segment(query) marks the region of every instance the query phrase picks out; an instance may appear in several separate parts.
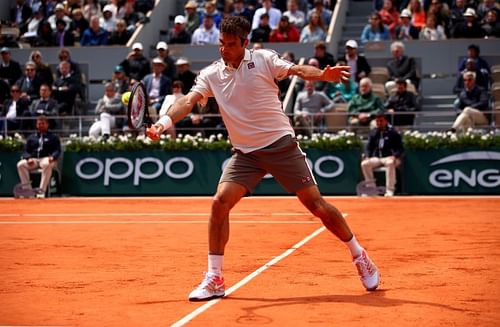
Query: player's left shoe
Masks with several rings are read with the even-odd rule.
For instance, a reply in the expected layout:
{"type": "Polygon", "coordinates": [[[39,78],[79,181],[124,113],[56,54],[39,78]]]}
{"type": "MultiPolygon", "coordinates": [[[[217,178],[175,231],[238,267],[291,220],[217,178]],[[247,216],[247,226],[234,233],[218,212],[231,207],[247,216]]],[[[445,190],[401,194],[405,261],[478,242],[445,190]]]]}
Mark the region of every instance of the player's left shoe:
{"type": "Polygon", "coordinates": [[[353,262],[357,269],[362,283],[365,288],[369,291],[374,291],[378,287],[380,279],[379,273],[377,268],[370,258],[365,250],[363,250],[360,256],[353,259],[353,262]]]}
{"type": "Polygon", "coordinates": [[[219,298],[225,296],[225,286],[223,277],[208,273],[206,273],[204,279],[198,287],[189,294],[189,301],[207,301],[215,298],[219,298]]]}

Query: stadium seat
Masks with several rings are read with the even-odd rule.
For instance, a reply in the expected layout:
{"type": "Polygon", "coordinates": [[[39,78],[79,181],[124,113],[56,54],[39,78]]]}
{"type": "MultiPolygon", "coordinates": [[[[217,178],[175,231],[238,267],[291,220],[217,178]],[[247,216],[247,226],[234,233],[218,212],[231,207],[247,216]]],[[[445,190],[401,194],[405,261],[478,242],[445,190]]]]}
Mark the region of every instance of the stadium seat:
{"type": "Polygon", "coordinates": [[[386,67],[373,67],[371,73],[370,71],[369,77],[374,84],[378,83],[383,84],[388,81],[389,77],[389,75],[388,71],[386,67]]]}
{"type": "Polygon", "coordinates": [[[332,114],[326,115],[326,128],[328,132],[341,130],[346,128],[347,124],[347,108],[348,104],[346,103],[336,103],[334,112],[338,114],[332,114]]]}

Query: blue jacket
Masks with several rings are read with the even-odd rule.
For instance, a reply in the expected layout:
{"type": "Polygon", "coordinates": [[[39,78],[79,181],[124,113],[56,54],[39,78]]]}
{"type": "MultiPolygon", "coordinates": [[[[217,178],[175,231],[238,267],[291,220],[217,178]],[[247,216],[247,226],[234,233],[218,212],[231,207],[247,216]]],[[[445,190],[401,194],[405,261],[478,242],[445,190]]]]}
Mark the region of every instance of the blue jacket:
{"type": "MultiPolygon", "coordinates": [[[[160,86],[159,97],[157,98],[159,103],[163,103],[165,96],[171,93],[171,81],[169,78],[162,74],[160,74],[160,86]]],[[[152,74],[145,75],[143,82],[146,89],[148,96],[152,88],[152,84],[154,76],[153,72],[152,74]]]]}
{"type": "Polygon", "coordinates": [[[30,135],[27,140],[24,149],[22,156],[23,159],[36,158],[42,158],[46,157],[51,156],[56,159],[60,156],[61,152],[61,146],[59,137],[52,132],[48,131],[48,132],[44,134],[36,133],[30,135]]]}
{"type": "Polygon", "coordinates": [[[81,40],[81,46],[92,46],[107,45],[108,43],[108,32],[102,28],[96,33],[90,28],[87,28],[83,33],[81,40]]]}

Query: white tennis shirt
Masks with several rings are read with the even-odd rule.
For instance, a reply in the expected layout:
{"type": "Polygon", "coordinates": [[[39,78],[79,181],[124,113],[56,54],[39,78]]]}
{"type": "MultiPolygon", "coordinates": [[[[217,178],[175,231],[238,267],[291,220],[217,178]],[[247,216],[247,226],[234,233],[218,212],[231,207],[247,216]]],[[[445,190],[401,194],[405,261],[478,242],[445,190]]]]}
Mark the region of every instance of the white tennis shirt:
{"type": "Polygon", "coordinates": [[[246,153],[266,147],[286,135],[294,135],[294,131],[287,117],[282,109],[282,105],[278,97],[279,89],[274,80],[284,79],[293,63],[281,59],[277,53],[271,50],[264,49],[258,50],[250,50],[246,49],[244,58],[237,69],[226,66],[222,58],[200,71],[195,84],[191,90],[202,95],[205,102],[210,97],[215,97],[232,144],[237,149],[246,153]]]}

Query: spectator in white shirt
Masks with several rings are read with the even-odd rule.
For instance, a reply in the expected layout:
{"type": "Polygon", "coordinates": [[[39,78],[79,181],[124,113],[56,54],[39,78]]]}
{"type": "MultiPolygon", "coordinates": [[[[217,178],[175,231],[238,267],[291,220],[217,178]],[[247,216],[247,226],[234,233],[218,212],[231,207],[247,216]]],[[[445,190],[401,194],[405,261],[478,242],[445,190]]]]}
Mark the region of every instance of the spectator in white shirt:
{"type": "Polygon", "coordinates": [[[219,40],[219,31],[214,23],[213,17],[207,14],[205,14],[202,25],[196,29],[192,36],[191,41],[191,45],[218,44],[219,40]]]}
{"type": "Polygon", "coordinates": [[[294,25],[300,30],[303,28],[306,22],[305,12],[299,10],[298,0],[288,0],[287,4],[287,8],[288,10],[283,13],[283,15],[289,17],[289,19],[290,23],[294,25]]]}
{"type": "Polygon", "coordinates": [[[263,0],[262,3],[262,7],[256,10],[253,18],[252,25],[252,30],[256,29],[259,25],[260,21],[260,16],[266,12],[269,16],[269,25],[272,29],[276,28],[279,24],[280,19],[282,14],[280,10],[272,7],[272,1],[270,0],[263,0]]]}

